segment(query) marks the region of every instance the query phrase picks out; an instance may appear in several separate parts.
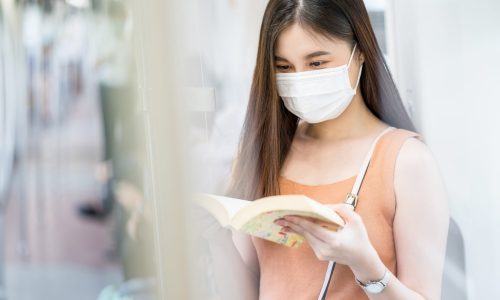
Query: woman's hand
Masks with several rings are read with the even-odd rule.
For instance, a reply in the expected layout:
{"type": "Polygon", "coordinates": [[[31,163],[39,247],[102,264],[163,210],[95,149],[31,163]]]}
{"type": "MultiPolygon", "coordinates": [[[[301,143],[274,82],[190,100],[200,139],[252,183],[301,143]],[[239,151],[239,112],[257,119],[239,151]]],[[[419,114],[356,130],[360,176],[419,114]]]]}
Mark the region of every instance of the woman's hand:
{"type": "Polygon", "coordinates": [[[292,231],[304,236],[320,261],[321,260],[332,261],[349,266],[359,280],[364,281],[377,280],[381,278],[385,270],[385,268],[376,251],[369,240],[367,232],[363,222],[360,216],[352,210],[352,206],[345,204],[337,204],[333,205],[327,205],[341,216],[345,222],[345,226],[337,231],[332,231],[321,226],[309,218],[297,216],[286,216],[282,219],[276,221],[276,224],[287,228],[284,230],[292,231]]]}

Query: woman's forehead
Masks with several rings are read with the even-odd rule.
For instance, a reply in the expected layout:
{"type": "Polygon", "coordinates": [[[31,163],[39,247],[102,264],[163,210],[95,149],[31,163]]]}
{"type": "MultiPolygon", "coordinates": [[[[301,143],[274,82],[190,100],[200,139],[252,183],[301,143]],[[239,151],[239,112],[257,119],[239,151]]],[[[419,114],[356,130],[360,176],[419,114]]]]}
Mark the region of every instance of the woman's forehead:
{"type": "Polygon", "coordinates": [[[277,39],[274,56],[285,58],[288,56],[293,57],[305,57],[312,53],[321,51],[333,53],[339,53],[349,48],[346,42],[338,39],[327,37],[310,29],[305,28],[299,24],[295,23],[281,32],[277,39]]]}

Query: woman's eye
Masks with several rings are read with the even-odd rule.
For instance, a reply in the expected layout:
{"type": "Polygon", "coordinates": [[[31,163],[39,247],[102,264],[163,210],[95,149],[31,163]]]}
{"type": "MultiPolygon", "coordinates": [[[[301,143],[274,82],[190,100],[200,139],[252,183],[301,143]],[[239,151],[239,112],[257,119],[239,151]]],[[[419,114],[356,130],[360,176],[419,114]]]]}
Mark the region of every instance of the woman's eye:
{"type": "Polygon", "coordinates": [[[315,62],[311,62],[310,65],[312,67],[319,67],[324,63],[321,61],[313,61],[315,62]]]}
{"type": "Polygon", "coordinates": [[[284,71],[289,70],[289,66],[287,65],[277,65],[276,68],[281,71],[284,71]]]}

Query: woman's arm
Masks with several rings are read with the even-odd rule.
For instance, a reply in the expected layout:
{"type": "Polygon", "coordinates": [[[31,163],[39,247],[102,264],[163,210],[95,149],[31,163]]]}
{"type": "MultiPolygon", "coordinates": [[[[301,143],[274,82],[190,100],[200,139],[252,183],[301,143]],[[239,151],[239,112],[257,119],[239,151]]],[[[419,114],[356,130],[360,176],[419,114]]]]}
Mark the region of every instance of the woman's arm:
{"type": "Polygon", "coordinates": [[[250,235],[244,234],[240,232],[233,230],[232,234],[232,238],[235,246],[241,256],[242,260],[245,264],[256,276],[258,278],[260,270],[259,271],[259,266],[257,254],[250,235]]]}
{"type": "MultiPolygon", "coordinates": [[[[394,181],[397,204],[393,227],[397,258],[397,278],[392,276],[384,292],[377,295],[368,295],[370,299],[441,299],[441,286],[448,230],[449,216],[445,189],[435,161],[427,146],[420,141],[412,138],[407,140],[403,145],[397,158],[394,181]]],[[[371,259],[377,263],[353,270],[357,278],[367,280],[378,280],[382,276],[384,267],[378,256],[371,259]]]]}
{"type": "MultiPolygon", "coordinates": [[[[379,294],[367,294],[371,300],[387,299],[440,299],[442,274],[449,218],[446,193],[434,160],[427,147],[421,142],[415,139],[408,139],[401,149],[396,163],[395,178],[395,189],[397,204],[394,225],[394,236],[397,254],[398,278],[391,274],[387,287],[379,294]]],[[[285,221],[278,221],[278,225],[287,226],[304,236],[320,260],[331,260],[350,266],[355,276],[363,282],[380,280],[384,274],[385,266],[370,242],[362,218],[345,204],[330,206],[343,217],[347,224],[339,232],[332,232],[304,218],[296,217],[285,217],[285,221]]]]}
{"type": "Polygon", "coordinates": [[[255,251],[251,242],[238,234],[234,233],[229,229],[223,228],[213,216],[202,208],[194,207],[192,209],[195,214],[194,220],[195,224],[195,228],[198,228],[201,235],[208,243],[214,274],[214,280],[217,287],[218,295],[218,299],[224,300],[235,299],[253,300],[258,299],[258,287],[259,281],[258,266],[252,265],[253,263],[257,264],[256,257],[253,256],[255,251]]]}
{"type": "Polygon", "coordinates": [[[248,266],[235,246],[231,237],[231,231],[227,230],[224,234],[226,238],[220,237],[217,240],[209,241],[209,246],[213,264],[215,280],[218,292],[219,299],[224,300],[242,299],[247,300],[254,300],[258,299],[258,285],[259,279],[258,275],[253,268],[248,266]]]}
{"type": "Polygon", "coordinates": [[[449,216],[446,191],[436,163],[427,146],[420,141],[412,138],[407,140],[402,147],[396,163],[395,178],[395,188],[397,203],[396,213],[394,223],[394,236],[396,248],[398,267],[397,271],[399,280],[407,287],[419,292],[424,299],[441,299],[441,286],[448,230],[449,216]]]}

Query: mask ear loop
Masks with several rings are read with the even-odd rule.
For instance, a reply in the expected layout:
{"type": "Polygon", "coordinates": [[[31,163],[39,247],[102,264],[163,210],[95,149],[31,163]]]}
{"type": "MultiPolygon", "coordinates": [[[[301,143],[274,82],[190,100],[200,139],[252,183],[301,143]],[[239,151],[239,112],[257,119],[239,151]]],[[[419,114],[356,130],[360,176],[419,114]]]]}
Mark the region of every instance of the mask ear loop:
{"type": "Polygon", "coordinates": [[[353,50],[350,57],[349,61],[347,65],[347,69],[349,69],[351,63],[355,53],[357,47],[357,43],[356,42],[353,48],[353,50]]]}
{"type": "Polygon", "coordinates": [[[362,73],[363,68],[363,64],[361,64],[359,72],[356,83],[354,90],[354,94],[358,93],[357,92],[357,89],[359,84],[362,73]]]}
{"type": "MultiPolygon", "coordinates": [[[[356,84],[354,88],[354,94],[358,93],[357,92],[357,90],[360,80],[363,68],[363,64],[361,64],[357,79],[356,84]]],[[[353,59],[354,55],[356,51],[357,45],[357,43],[355,43],[355,44],[348,63],[347,66],[347,70],[348,70],[353,59]]]]}

